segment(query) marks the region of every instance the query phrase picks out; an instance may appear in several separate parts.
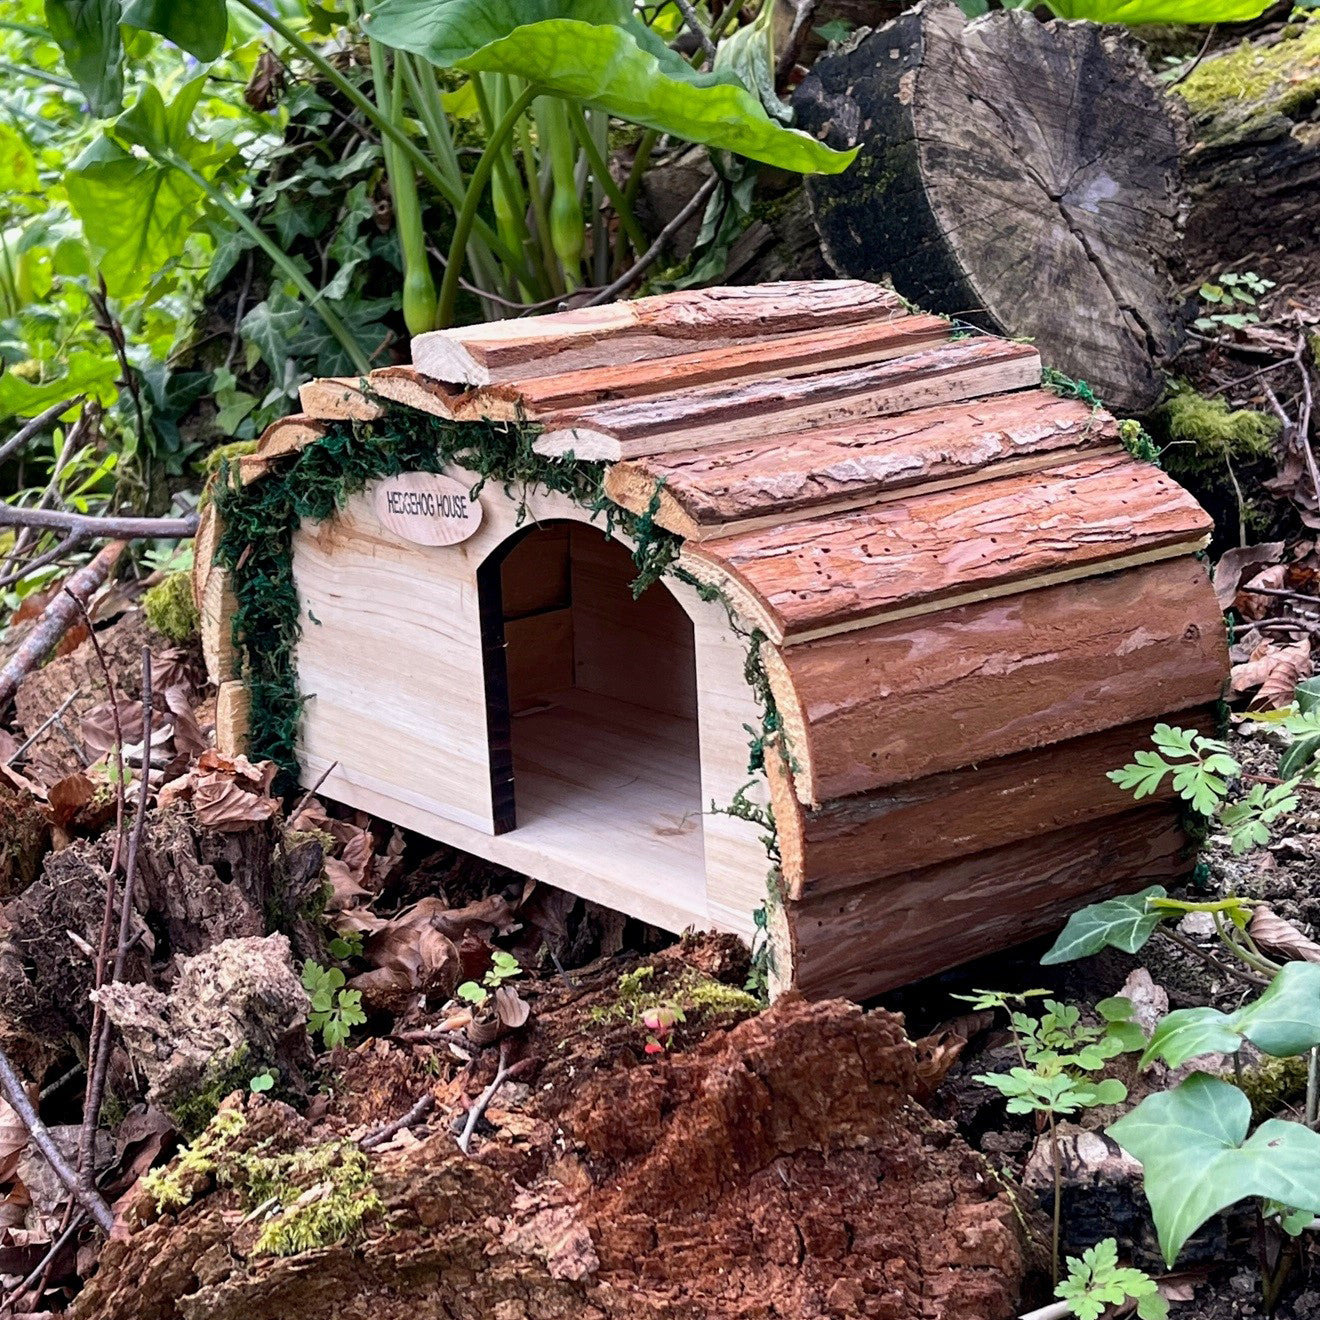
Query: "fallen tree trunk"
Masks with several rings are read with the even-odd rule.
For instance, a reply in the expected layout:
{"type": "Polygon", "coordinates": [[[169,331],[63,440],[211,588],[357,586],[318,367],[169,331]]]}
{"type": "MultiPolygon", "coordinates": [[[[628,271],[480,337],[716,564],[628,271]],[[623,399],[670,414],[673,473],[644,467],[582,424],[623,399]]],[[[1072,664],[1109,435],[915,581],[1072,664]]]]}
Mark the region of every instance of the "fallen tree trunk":
{"type": "Polygon", "coordinates": [[[368,1046],[340,1075],[329,1115],[316,1127],[281,1105],[248,1099],[232,1151],[303,1152],[322,1187],[302,1199],[313,1207],[354,1152],[327,1159],[335,1140],[366,1148],[370,1181],[355,1192],[373,1204],[356,1241],[324,1241],[284,1258],[255,1249],[270,1206],[253,1216],[240,1163],[228,1187],[192,1186],[193,1205],[162,1215],[140,1189],[127,1213],[129,1233],[106,1247],[99,1271],[73,1306],[78,1320],[319,1320],[322,1316],[406,1320],[421,1314],[537,1320],[690,1320],[773,1314],[801,1319],[880,1314],[891,1320],[1007,1320],[1016,1313],[1023,1263],[1014,1209],[968,1146],[914,1102],[918,1059],[895,1016],[836,1001],[811,1005],[790,998],[751,1018],[746,996],[700,972],[728,941],[712,937],[654,958],[650,975],[619,979],[627,965],[611,959],[576,974],[573,987],[556,980],[523,987],[535,1010],[516,1068],[478,1124],[471,1159],[457,1147],[462,1101],[486,1090],[496,1069],[490,1048],[468,1075],[437,1083],[449,1057],[428,1047],[368,1046]],[[687,1014],[668,1050],[644,1055],[640,996],[684,1005],[687,1014]],[[429,1091],[436,1098],[431,1130],[379,1145],[372,1137],[390,1117],[427,1112],[417,1101],[429,1091]]]}
{"type": "Polygon", "coordinates": [[[856,164],[839,176],[809,178],[807,188],[826,257],[837,274],[872,279],[890,277],[898,291],[921,305],[1014,337],[1031,337],[1045,362],[1089,383],[1111,407],[1134,412],[1148,410],[1163,389],[1157,362],[1175,348],[1180,335],[1171,265],[1178,241],[1179,121],[1134,43],[1113,29],[1087,23],[1039,23],[1028,10],[997,12],[970,24],[949,0],[929,0],[876,31],[864,33],[820,60],[794,96],[799,125],[837,148],[861,146],[856,164]]]}

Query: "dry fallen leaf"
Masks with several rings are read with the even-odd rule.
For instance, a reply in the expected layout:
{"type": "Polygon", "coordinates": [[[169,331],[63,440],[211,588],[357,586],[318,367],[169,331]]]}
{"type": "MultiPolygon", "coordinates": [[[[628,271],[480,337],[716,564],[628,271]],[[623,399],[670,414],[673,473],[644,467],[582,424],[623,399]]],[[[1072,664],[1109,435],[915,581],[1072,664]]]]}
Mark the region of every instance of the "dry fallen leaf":
{"type": "Polygon", "coordinates": [[[1221,608],[1226,610],[1233,605],[1240,583],[1260,568],[1277,563],[1284,551],[1286,543],[1279,541],[1250,546],[1230,548],[1222,555],[1215,567],[1213,578],[1214,590],[1221,608]]]}
{"type": "Polygon", "coordinates": [[[1285,565],[1278,563],[1270,566],[1253,576],[1241,586],[1232,603],[1242,618],[1255,621],[1264,618],[1272,612],[1276,598],[1263,594],[1255,594],[1258,587],[1272,592],[1284,589],[1287,570],[1285,565]]]}
{"type": "Polygon", "coordinates": [[[192,802],[198,823],[204,827],[222,832],[242,831],[250,825],[270,819],[278,810],[278,803],[272,798],[245,790],[236,780],[222,773],[217,772],[200,776],[193,781],[192,802]]]}
{"type": "Polygon", "coordinates": [[[1229,687],[1234,695],[1242,695],[1254,689],[1258,690],[1250,705],[1258,709],[1273,709],[1287,704],[1292,700],[1295,686],[1312,672],[1310,638],[1287,645],[1263,641],[1255,649],[1248,660],[1232,668],[1229,687]]]}
{"type": "Polygon", "coordinates": [[[1261,905],[1254,910],[1248,929],[1249,935],[1265,952],[1296,961],[1320,962],[1320,945],[1305,935],[1291,923],[1277,914],[1267,906],[1261,905]]]}

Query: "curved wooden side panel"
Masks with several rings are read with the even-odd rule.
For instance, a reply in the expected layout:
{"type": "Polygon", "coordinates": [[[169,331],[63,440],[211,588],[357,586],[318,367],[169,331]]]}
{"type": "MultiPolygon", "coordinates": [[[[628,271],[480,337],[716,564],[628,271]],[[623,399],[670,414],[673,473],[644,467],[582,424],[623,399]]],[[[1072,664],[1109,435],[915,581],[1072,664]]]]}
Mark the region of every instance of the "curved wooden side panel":
{"type": "Polygon", "coordinates": [[[799,801],[815,804],[905,782],[1219,700],[1228,665],[1224,622],[1202,563],[1185,558],[1083,580],[781,648],[763,643],[763,656],[783,724],[799,801]]]}
{"type": "Polygon", "coordinates": [[[892,878],[800,900],[788,899],[771,907],[772,992],[792,986],[810,996],[843,996],[860,1000],[1055,930],[1077,906],[1184,876],[1194,864],[1174,805],[1140,808],[1081,827],[1072,827],[892,878]]]}

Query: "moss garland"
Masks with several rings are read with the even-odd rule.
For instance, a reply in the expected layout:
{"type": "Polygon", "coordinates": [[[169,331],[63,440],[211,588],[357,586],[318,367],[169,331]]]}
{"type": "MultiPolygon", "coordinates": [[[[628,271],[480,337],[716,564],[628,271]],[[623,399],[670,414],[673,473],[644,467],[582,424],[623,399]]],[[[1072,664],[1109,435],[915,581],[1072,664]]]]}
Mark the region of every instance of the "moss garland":
{"type": "MultiPolygon", "coordinates": [[[[498,482],[515,499],[538,489],[565,495],[601,521],[606,535],[620,527],[633,542],[635,598],[668,571],[708,599],[719,595],[674,566],[682,539],[654,524],[660,488],[643,515],[630,514],[609,501],[603,493],[604,464],[536,455],[532,446],[541,428],[525,423],[453,422],[405,409],[389,408],[383,417],[370,423],[330,422],[325,435],[245,486],[229,463],[222,462],[214,498],[223,529],[215,557],[228,570],[236,601],[232,636],[250,699],[249,747],[254,759],[271,759],[279,769],[278,788],[289,792],[297,782],[296,744],[303,699],[298,687],[295,659],[301,613],[292,567],[293,534],[304,519],[320,521],[332,516],[369,483],[407,471],[439,472],[453,464],[477,473],[474,499],[488,481],[498,482]]],[[[759,769],[763,739],[780,725],[759,659],[760,635],[740,631],[749,644],[748,680],[765,713],[762,730],[753,734],[752,770],[759,769]]]]}

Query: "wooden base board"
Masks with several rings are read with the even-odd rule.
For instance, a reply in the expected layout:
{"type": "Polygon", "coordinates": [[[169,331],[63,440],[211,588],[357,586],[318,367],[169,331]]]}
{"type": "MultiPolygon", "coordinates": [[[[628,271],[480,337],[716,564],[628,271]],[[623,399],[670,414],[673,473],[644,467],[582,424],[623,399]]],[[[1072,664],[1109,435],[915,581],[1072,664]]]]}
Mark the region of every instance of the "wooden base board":
{"type": "MultiPolygon", "coordinates": [[[[700,777],[696,723],[572,689],[512,719],[516,827],[500,835],[486,834],[426,811],[421,803],[410,805],[405,823],[440,841],[672,931],[713,924],[707,914],[700,777]]],[[[351,766],[336,766],[324,783],[326,796],[392,820],[398,817],[398,788],[376,784],[351,766]]],[[[303,763],[303,783],[310,788],[328,767],[324,758],[308,754],[303,763]]],[[[753,930],[750,909],[739,924],[726,927],[747,938],[753,930]]]]}

